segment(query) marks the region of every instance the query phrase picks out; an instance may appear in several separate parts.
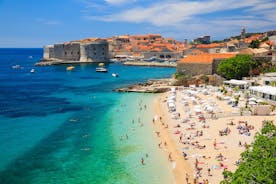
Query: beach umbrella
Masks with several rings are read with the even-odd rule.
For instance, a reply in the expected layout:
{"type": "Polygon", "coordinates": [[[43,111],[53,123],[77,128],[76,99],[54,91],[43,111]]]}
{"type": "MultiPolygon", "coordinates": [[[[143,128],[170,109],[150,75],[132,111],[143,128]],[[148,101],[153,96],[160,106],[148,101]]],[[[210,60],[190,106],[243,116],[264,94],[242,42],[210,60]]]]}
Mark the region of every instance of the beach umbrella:
{"type": "Polygon", "coordinates": [[[256,101],[256,98],[252,97],[248,99],[250,100],[248,101],[256,101]]]}
{"type": "Polygon", "coordinates": [[[264,102],[262,99],[258,99],[257,102],[259,103],[264,102]]]}
{"type": "Polygon", "coordinates": [[[252,101],[251,101],[247,104],[252,105],[256,105],[256,102],[252,101]]]}

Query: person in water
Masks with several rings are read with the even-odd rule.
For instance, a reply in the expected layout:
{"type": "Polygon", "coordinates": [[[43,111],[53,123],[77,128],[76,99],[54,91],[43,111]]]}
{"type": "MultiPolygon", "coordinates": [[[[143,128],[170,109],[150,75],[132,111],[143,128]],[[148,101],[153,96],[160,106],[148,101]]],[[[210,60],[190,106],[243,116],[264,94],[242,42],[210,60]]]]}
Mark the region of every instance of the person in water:
{"type": "Polygon", "coordinates": [[[144,160],[145,159],[141,158],[141,164],[144,165],[145,165],[144,160]]]}

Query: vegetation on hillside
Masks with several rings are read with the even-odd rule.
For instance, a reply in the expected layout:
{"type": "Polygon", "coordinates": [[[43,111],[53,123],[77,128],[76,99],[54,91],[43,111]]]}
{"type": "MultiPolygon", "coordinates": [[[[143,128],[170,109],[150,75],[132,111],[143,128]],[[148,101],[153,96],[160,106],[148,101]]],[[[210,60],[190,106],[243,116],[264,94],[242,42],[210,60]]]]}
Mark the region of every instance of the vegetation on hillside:
{"type": "Polygon", "coordinates": [[[247,148],[241,155],[240,163],[236,171],[233,173],[229,171],[223,171],[224,179],[220,184],[248,184],[253,183],[255,184],[260,183],[271,184],[275,183],[276,179],[276,127],[272,121],[263,121],[263,127],[260,133],[257,133],[255,140],[251,145],[247,146],[247,148]]]}
{"type": "Polygon", "coordinates": [[[262,72],[265,73],[276,72],[276,66],[271,66],[273,67],[263,69],[262,72]]]}
{"type": "Polygon", "coordinates": [[[272,62],[268,59],[260,57],[261,58],[252,58],[252,56],[248,55],[236,55],[238,56],[232,58],[226,59],[220,63],[219,64],[217,69],[217,73],[221,75],[223,77],[227,79],[242,79],[242,77],[244,77],[258,75],[261,73],[276,72],[276,67],[272,65],[272,62]]]}
{"type": "Polygon", "coordinates": [[[260,41],[258,40],[252,40],[248,47],[251,48],[259,48],[260,44],[260,41]]]}

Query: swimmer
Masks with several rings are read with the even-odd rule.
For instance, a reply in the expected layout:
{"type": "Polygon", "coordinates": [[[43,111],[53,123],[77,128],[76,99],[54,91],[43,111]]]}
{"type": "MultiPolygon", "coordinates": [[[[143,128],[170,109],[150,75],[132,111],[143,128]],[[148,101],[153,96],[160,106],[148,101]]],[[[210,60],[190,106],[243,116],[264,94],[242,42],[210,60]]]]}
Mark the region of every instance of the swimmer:
{"type": "Polygon", "coordinates": [[[145,165],[144,160],[145,159],[141,158],[141,164],[144,165],[145,165]]]}

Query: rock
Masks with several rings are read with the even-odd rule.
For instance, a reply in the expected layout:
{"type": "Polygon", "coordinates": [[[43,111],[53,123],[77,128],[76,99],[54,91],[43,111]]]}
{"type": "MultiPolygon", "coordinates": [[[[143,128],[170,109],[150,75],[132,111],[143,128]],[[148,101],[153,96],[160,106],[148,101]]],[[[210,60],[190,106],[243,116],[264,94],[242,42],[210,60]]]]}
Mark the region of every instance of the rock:
{"type": "Polygon", "coordinates": [[[171,87],[171,79],[160,79],[158,80],[148,80],[148,81],[144,83],[140,83],[128,86],[129,87],[118,88],[112,91],[123,92],[130,92],[147,93],[163,93],[169,91],[171,87]]]}

